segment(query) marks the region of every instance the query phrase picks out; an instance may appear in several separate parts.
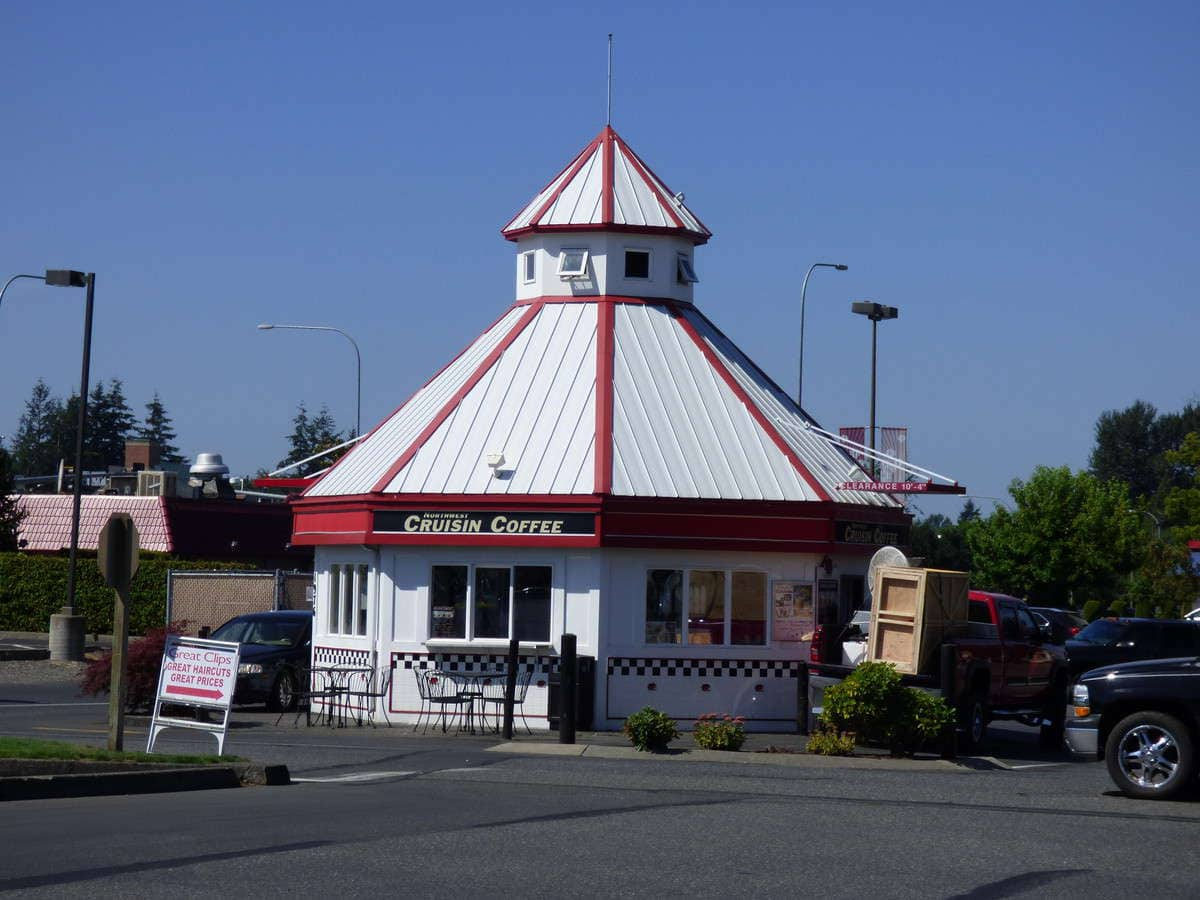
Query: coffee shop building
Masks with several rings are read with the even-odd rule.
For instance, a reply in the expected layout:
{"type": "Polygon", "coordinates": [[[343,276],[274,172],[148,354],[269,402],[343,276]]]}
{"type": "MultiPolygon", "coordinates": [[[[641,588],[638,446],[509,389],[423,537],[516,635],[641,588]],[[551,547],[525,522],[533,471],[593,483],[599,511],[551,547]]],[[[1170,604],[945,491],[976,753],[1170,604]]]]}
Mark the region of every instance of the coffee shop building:
{"type": "MultiPolygon", "coordinates": [[[[752,362],[697,306],[697,252],[712,236],[705,225],[607,125],[501,232],[515,247],[515,299],[479,336],[295,500],[293,544],[315,547],[316,593],[315,664],[366,664],[394,671],[385,704],[391,721],[415,721],[421,709],[416,672],[432,669],[473,673],[503,667],[509,639],[520,640],[520,665],[531,675],[524,713],[531,726],[547,728],[562,634],[576,634],[579,654],[590,662],[585,679],[592,728],[617,730],[627,715],[649,704],[688,724],[702,713],[744,715],[751,730],[791,730],[798,714],[797,681],[814,624],[843,618],[862,603],[868,559],[883,544],[907,544],[910,519],[897,497],[877,489],[852,456],[752,362]]],[[[713,305],[736,313],[736,297],[713,305]]]]}

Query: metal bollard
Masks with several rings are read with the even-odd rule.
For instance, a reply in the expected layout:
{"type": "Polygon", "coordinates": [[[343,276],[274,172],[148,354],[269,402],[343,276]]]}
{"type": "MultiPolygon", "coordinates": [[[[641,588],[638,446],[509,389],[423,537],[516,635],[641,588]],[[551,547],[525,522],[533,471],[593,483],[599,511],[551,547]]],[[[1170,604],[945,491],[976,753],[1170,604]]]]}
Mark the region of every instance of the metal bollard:
{"type": "Polygon", "coordinates": [[[576,720],[577,654],[576,650],[577,640],[575,634],[563,634],[561,640],[560,663],[560,695],[559,744],[574,744],[576,737],[576,720]]]}
{"type": "Polygon", "coordinates": [[[512,740],[514,735],[513,726],[517,672],[519,656],[519,642],[516,638],[509,641],[506,671],[506,679],[504,701],[503,736],[505,740],[512,740]]]}

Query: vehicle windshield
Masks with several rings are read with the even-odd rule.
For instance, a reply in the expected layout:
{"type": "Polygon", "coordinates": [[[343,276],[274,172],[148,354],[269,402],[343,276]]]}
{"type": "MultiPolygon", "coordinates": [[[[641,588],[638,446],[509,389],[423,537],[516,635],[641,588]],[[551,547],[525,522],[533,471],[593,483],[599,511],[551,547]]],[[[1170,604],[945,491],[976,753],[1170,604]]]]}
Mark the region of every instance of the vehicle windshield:
{"type": "Polygon", "coordinates": [[[1074,640],[1091,644],[1108,646],[1116,644],[1123,636],[1126,630],[1126,626],[1120,623],[1109,620],[1096,620],[1083,629],[1075,636],[1074,640]]]}
{"type": "Polygon", "coordinates": [[[305,623],[297,620],[263,619],[248,618],[231,620],[209,635],[213,640],[234,641],[244,644],[252,644],[285,647],[294,647],[301,640],[305,623]]]}

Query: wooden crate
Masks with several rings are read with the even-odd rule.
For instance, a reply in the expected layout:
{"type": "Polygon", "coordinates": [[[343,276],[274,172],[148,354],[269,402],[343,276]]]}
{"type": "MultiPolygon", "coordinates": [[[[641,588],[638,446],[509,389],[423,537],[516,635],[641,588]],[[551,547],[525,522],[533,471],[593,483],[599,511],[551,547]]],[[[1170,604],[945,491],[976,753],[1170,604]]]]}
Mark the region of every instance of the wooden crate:
{"type": "Polygon", "coordinates": [[[873,601],[866,659],[893,663],[900,672],[910,674],[928,671],[942,642],[966,631],[968,618],[967,573],[915,567],[879,567],[872,588],[873,601]]]}

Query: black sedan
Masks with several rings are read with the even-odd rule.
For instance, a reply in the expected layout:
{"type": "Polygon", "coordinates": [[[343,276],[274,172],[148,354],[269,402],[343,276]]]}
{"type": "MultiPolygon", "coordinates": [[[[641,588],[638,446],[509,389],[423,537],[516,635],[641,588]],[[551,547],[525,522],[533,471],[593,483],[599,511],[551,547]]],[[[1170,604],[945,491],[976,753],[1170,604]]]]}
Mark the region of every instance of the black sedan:
{"type": "Polygon", "coordinates": [[[234,700],[235,704],[265,703],[271,711],[293,710],[297,704],[299,683],[310,664],[313,613],[307,611],[285,610],[246,614],[233,618],[211,633],[210,639],[241,643],[240,658],[234,700]]]}
{"type": "Polygon", "coordinates": [[[1049,607],[1029,607],[1030,611],[1045,620],[1050,630],[1050,643],[1061,644],[1075,637],[1088,623],[1082,616],[1071,610],[1049,607]]]}

